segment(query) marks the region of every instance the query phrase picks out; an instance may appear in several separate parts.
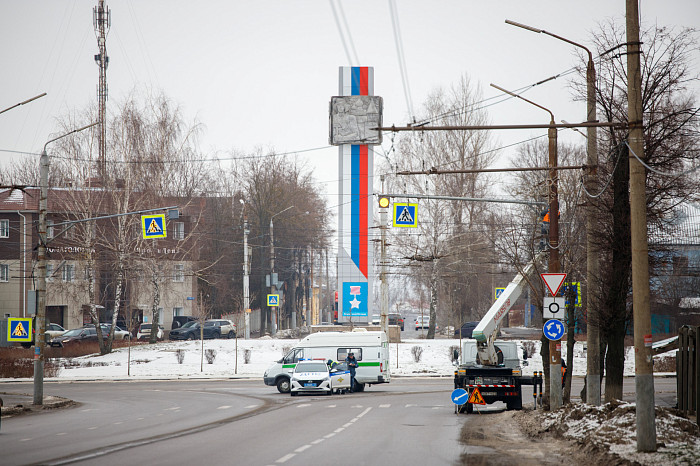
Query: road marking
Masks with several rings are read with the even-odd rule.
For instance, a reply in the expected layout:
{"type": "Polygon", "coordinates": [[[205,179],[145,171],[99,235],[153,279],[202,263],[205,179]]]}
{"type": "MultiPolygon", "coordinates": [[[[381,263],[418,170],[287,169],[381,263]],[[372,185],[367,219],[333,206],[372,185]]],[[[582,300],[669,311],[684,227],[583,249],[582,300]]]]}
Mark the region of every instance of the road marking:
{"type": "Polygon", "coordinates": [[[248,406],[247,406],[243,409],[252,409],[257,407],[260,405],[250,405],[248,406]]]}
{"type": "Polygon", "coordinates": [[[31,438],[22,438],[24,439],[20,439],[19,441],[24,442],[34,440],[31,438]]]}
{"type": "Polygon", "coordinates": [[[343,427],[346,428],[352,425],[354,423],[350,422],[349,422],[345,424],[344,423],[343,427]]]}
{"type": "Polygon", "coordinates": [[[61,436],[66,435],[66,432],[60,432],[55,434],[57,435],[55,436],[61,436]]]}
{"type": "Polygon", "coordinates": [[[363,408],[363,405],[354,405],[352,406],[350,407],[352,408],[363,408]]]}
{"type": "Polygon", "coordinates": [[[308,444],[303,446],[295,450],[296,453],[300,453],[308,449],[309,448],[311,448],[311,445],[308,444]]]}
{"type": "Polygon", "coordinates": [[[333,404],[334,405],[328,405],[327,408],[336,408],[337,405],[333,404]]]}
{"type": "Polygon", "coordinates": [[[226,409],[228,409],[232,407],[233,406],[227,405],[221,405],[223,406],[219,406],[217,409],[221,410],[226,409]]]}
{"type": "Polygon", "coordinates": [[[139,417],[135,420],[143,420],[146,418],[142,417],[139,417]]]}
{"type": "Polygon", "coordinates": [[[282,457],[275,462],[278,463],[283,463],[294,457],[295,455],[293,452],[282,457]]]}
{"type": "MultiPolygon", "coordinates": [[[[316,440],[311,442],[312,445],[315,445],[324,441],[324,439],[322,438],[316,440]]],[[[29,438],[28,440],[30,440],[29,438]]]]}
{"type": "Polygon", "coordinates": [[[330,433],[326,435],[323,437],[327,439],[332,437],[336,435],[336,433],[330,433]]]}
{"type": "Polygon", "coordinates": [[[301,404],[297,405],[297,408],[299,408],[311,406],[311,404],[301,404]]]}
{"type": "Polygon", "coordinates": [[[362,417],[366,414],[373,408],[369,407],[363,411],[363,412],[356,417],[360,418],[362,417]]]}
{"type": "Polygon", "coordinates": [[[346,429],[344,427],[340,427],[342,428],[339,428],[334,431],[335,433],[339,433],[343,431],[344,430],[346,429]]]}
{"type": "Polygon", "coordinates": [[[178,406],[174,407],[168,408],[165,409],[167,410],[177,410],[182,409],[178,406]]]}
{"type": "Polygon", "coordinates": [[[119,425],[123,423],[123,421],[116,421],[118,422],[114,422],[113,425],[119,425]]]}
{"type": "Polygon", "coordinates": [[[89,430],[94,430],[98,428],[98,426],[92,426],[87,429],[89,430]]]}
{"type": "Polygon", "coordinates": [[[413,407],[415,407],[418,405],[414,404],[407,404],[406,403],[405,408],[413,407]]]}
{"type": "Polygon", "coordinates": [[[383,404],[378,406],[380,407],[378,408],[387,408],[391,407],[391,404],[383,404]]]}

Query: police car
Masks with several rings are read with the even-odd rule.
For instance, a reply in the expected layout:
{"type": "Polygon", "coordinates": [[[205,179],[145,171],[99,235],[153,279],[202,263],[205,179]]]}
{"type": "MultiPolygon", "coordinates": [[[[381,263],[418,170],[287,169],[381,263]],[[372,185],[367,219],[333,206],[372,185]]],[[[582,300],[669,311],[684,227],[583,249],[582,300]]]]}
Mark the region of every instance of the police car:
{"type": "Polygon", "coordinates": [[[303,360],[298,362],[291,377],[291,385],[290,390],[291,396],[295,396],[300,393],[322,393],[326,395],[331,395],[335,392],[338,393],[349,390],[350,384],[350,373],[345,364],[334,364],[331,370],[325,361],[321,360],[303,360]]]}

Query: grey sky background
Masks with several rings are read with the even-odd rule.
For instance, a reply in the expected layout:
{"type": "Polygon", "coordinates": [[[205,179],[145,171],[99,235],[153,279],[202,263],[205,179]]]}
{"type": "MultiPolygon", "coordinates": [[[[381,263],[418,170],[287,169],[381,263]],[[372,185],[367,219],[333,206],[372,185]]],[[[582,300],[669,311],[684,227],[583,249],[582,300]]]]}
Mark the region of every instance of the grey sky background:
{"type": "MultiPolygon", "coordinates": [[[[180,107],[186,119],[204,124],[201,147],[207,157],[231,158],[233,151],[249,152],[257,147],[295,153],[311,167],[321,190],[330,196],[329,205],[334,207],[337,190],[337,148],[328,146],[328,102],[338,91],[338,67],[349,65],[329,0],[187,1],[184,0],[107,1],[113,20],[107,37],[109,110],[136,88],[162,92],[180,107]]],[[[506,18],[541,28],[587,45],[598,22],[612,17],[624,23],[625,0],[566,1],[562,0],[516,1],[396,0],[397,11],[413,108],[417,114],[430,91],[440,86],[450,86],[465,72],[487,97],[501,94],[488,86],[492,81],[508,89],[517,89],[570,69],[576,62],[576,48],[561,41],[504,24],[506,18]]],[[[56,119],[96,102],[98,68],[93,59],[98,50],[91,12],[97,0],[50,0],[16,1],[0,0],[0,64],[0,110],[45,91],[49,96],[0,115],[0,162],[20,157],[39,157],[15,152],[39,153],[46,141],[56,134],[56,119]]],[[[388,1],[345,0],[340,3],[360,62],[351,64],[375,67],[375,94],[384,97],[384,125],[405,125],[408,118],[388,1]]],[[[700,2],[693,0],[645,0],[640,3],[643,23],[673,26],[699,26],[700,2]]],[[[574,122],[585,120],[585,102],[572,102],[566,78],[560,78],[530,91],[524,96],[554,111],[556,119],[574,122]]],[[[492,124],[548,123],[547,114],[523,102],[512,99],[488,108],[492,124]]],[[[542,134],[547,130],[495,132],[497,145],[505,145],[542,134]]],[[[516,148],[502,150],[496,165],[505,167],[516,148]]],[[[563,130],[560,140],[584,142],[582,136],[563,130]]],[[[390,149],[390,137],[385,135],[384,149],[390,149]]],[[[692,65],[700,70],[700,54],[692,65]]]]}

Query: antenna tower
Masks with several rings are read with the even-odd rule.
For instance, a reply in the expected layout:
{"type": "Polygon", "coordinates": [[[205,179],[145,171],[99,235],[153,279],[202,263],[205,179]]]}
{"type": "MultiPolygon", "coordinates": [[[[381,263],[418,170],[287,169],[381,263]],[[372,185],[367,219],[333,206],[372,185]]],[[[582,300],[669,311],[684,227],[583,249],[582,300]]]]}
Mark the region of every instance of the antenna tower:
{"type": "Polygon", "coordinates": [[[99,138],[99,146],[98,173],[100,178],[104,178],[106,171],[106,104],[108,92],[106,73],[109,61],[106,51],[106,37],[111,25],[111,13],[104,0],[98,0],[98,6],[93,8],[93,23],[97,38],[99,53],[93,57],[99,68],[99,81],[97,90],[98,104],[99,138]]]}

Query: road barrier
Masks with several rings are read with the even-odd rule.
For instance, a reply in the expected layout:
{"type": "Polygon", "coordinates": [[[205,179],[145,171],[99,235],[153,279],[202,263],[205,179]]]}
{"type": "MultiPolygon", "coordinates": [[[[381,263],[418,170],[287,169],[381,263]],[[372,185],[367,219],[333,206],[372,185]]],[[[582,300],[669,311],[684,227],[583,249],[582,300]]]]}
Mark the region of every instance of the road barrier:
{"type": "Polygon", "coordinates": [[[700,398],[700,349],[698,342],[699,326],[684,326],[679,329],[679,346],[676,359],[677,367],[677,387],[678,409],[690,415],[695,415],[697,423],[698,401],[700,398]]]}

